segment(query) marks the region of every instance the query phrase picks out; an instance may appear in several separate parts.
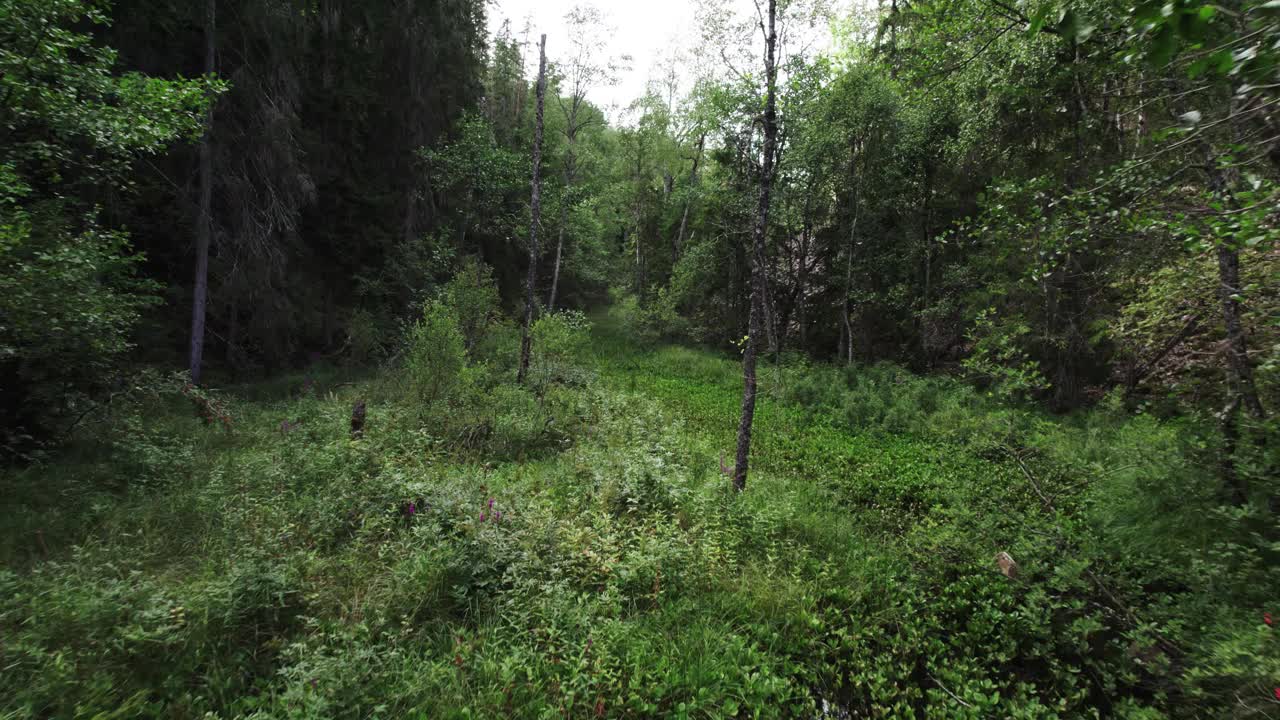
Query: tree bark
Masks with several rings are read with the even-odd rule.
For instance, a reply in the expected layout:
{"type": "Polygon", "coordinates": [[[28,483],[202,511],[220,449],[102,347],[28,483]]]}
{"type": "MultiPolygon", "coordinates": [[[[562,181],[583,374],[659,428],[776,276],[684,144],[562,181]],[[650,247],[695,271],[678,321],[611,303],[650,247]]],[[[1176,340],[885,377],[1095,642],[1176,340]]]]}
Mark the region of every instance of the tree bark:
{"type": "Polygon", "coordinates": [[[575,148],[576,144],[577,102],[572,107],[568,120],[566,164],[564,176],[565,182],[565,195],[561,203],[558,234],[553,273],[547,308],[549,312],[554,310],[557,297],[558,283],[562,260],[562,253],[566,231],[568,215],[568,209],[573,185],[576,178],[576,163],[575,148]]]}
{"type": "MultiPolygon", "coordinates": [[[[673,268],[680,258],[685,240],[688,218],[692,200],[691,194],[686,199],[676,240],[673,247],[673,268]]],[[[698,172],[705,144],[706,133],[702,133],[699,138],[697,150],[690,175],[690,181],[689,192],[691,193],[693,188],[697,183],[698,172]]]]}
{"type": "MultiPolygon", "coordinates": [[[[205,327],[208,293],[208,267],[212,230],[212,137],[213,110],[211,96],[206,111],[206,126],[199,150],[199,172],[200,192],[197,225],[196,254],[189,361],[189,373],[193,384],[200,384],[203,359],[205,327]]],[[[204,71],[207,77],[215,73],[216,0],[205,0],[205,46],[204,71]]]]}
{"type": "Polygon", "coordinates": [[[765,286],[765,238],[769,213],[777,138],[776,82],[777,74],[775,54],[777,42],[776,22],[777,0],[768,0],[765,65],[766,91],[766,102],[763,120],[764,134],[763,158],[758,201],[752,241],[752,260],[751,305],[749,316],[749,332],[743,357],[744,388],[741,415],[738,433],[733,483],[735,489],[740,492],[745,489],[749,470],[749,456],[757,390],[756,364],[762,321],[765,286]]]}
{"type": "Polygon", "coordinates": [[[530,247],[529,264],[526,287],[520,362],[518,373],[518,382],[523,384],[528,372],[532,345],[531,328],[534,312],[534,289],[537,273],[538,245],[538,233],[541,217],[541,168],[544,122],[544,102],[546,86],[546,35],[542,34],[540,41],[540,64],[536,92],[536,102],[535,131],[532,158],[530,247]]]}
{"type": "Polygon", "coordinates": [[[558,283],[562,259],[562,252],[566,230],[567,220],[567,196],[560,209],[560,218],[553,273],[547,308],[549,312],[554,311],[557,297],[558,283]]]}
{"type": "Polygon", "coordinates": [[[854,353],[853,347],[852,306],[850,298],[852,290],[852,278],[853,258],[856,247],[856,234],[859,215],[859,207],[858,186],[855,184],[853,202],[853,215],[851,220],[848,251],[846,256],[845,279],[845,293],[843,305],[843,322],[847,343],[845,347],[846,353],[844,358],[846,365],[852,365],[854,353]]]}
{"type": "MultiPolygon", "coordinates": [[[[1218,240],[1217,253],[1219,295],[1226,334],[1226,355],[1229,384],[1228,402],[1220,417],[1220,427],[1223,438],[1223,448],[1220,472],[1222,480],[1231,500],[1239,505],[1247,501],[1248,494],[1246,483],[1236,472],[1235,458],[1239,436],[1238,415],[1242,407],[1255,421],[1267,418],[1254,382],[1238,297],[1241,292],[1239,252],[1231,237],[1218,240]]],[[[1233,208],[1238,207],[1227,173],[1219,166],[1217,157],[1211,146],[1205,143],[1204,150],[1211,188],[1214,193],[1224,198],[1227,206],[1233,208]]]]}
{"type": "Polygon", "coordinates": [[[1228,242],[1222,242],[1218,247],[1217,253],[1222,310],[1227,337],[1227,358],[1234,392],[1239,398],[1244,409],[1257,421],[1266,417],[1253,377],[1252,368],[1248,355],[1247,342],[1241,319],[1241,310],[1238,295],[1241,291],[1239,259],[1239,251],[1228,242]]]}

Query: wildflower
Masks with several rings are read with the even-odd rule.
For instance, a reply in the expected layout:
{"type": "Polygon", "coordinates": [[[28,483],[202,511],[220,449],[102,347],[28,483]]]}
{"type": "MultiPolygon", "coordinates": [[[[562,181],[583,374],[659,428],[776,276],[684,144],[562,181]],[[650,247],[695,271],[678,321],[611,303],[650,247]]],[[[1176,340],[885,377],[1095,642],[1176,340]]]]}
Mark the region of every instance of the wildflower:
{"type": "Polygon", "coordinates": [[[488,507],[490,511],[494,508],[495,500],[491,497],[488,501],[488,507]]]}
{"type": "Polygon", "coordinates": [[[487,517],[485,512],[482,512],[479,517],[479,521],[482,523],[486,522],[487,517]]]}
{"type": "Polygon", "coordinates": [[[1273,618],[1269,612],[1263,612],[1263,622],[1268,626],[1273,626],[1273,618]]]}
{"type": "Polygon", "coordinates": [[[500,523],[502,519],[502,514],[499,510],[499,512],[496,512],[494,518],[494,522],[500,523]]]}
{"type": "Polygon", "coordinates": [[[1276,687],[1274,690],[1274,694],[1277,700],[1280,700],[1280,687],[1276,687]]]}
{"type": "Polygon", "coordinates": [[[416,514],[417,510],[415,502],[410,502],[408,506],[408,510],[407,511],[408,515],[412,516],[416,514]]]}

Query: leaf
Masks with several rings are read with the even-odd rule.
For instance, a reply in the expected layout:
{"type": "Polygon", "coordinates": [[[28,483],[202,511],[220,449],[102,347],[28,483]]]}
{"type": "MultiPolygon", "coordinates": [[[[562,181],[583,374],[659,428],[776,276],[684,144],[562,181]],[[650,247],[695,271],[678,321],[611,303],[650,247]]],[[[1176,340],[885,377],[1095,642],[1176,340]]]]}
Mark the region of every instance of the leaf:
{"type": "Polygon", "coordinates": [[[1208,69],[1212,59],[1212,56],[1205,56],[1195,61],[1188,67],[1187,76],[1190,80],[1200,77],[1208,69]]]}
{"type": "Polygon", "coordinates": [[[1148,56],[1150,61],[1154,66],[1162,68],[1170,63],[1175,52],[1177,39],[1173,25],[1163,24],[1153,39],[1151,49],[1148,56]]]}
{"type": "Polygon", "coordinates": [[[1202,118],[1202,113],[1197,110],[1192,110],[1179,116],[1184,125],[1193,127],[1199,124],[1202,118]]]}
{"type": "Polygon", "coordinates": [[[1047,18],[1054,6],[1047,3],[1040,6],[1032,16],[1027,31],[1028,36],[1034,35],[1040,32],[1045,25],[1047,18]]]}

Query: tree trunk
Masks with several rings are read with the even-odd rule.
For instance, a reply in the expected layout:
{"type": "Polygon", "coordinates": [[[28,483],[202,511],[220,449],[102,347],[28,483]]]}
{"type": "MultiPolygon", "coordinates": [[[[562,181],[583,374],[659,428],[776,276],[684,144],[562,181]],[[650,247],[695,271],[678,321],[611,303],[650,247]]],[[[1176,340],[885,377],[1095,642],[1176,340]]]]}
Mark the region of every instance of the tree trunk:
{"type": "Polygon", "coordinates": [[[555,255],[553,274],[549,295],[547,309],[550,313],[554,311],[557,297],[558,283],[562,259],[562,253],[567,221],[567,202],[562,202],[561,208],[557,243],[555,255]]]}
{"type": "MultiPolygon", "coordinates": [[[[199,172],[200,192],[197,225],[197,236],[189,363],[189,372],[192,382],[198,385],[201,378],[208,293],[208,271],[209,255],[212,233],[212,153],[211,142],[213,115],[211,96],[206,113],[205,131],[199,150],[199,172]]],[[[206,0],[205,11],[205,47],[204,72],[210,77],[215,71],[216,0],[206,0]]]]}
{"type": "MultiPolygon", "coordinates": [[[[692,200],[691,195],[686,199],[676,240],[673,249],[673,268],[680,257],[685,239],[688,218],[692,200]]],[[[697,185],[698,172],[705,145],[706,133],[704,132],[699,137],[698,145],[690,175],[689,191],[697,185]]]]}
{"type": "Polygon", "coordinates": [[[535,130],[532,161],[530,244],[529,253],[529,264],[526,287],[520,362],[517,381],[523,385],[529,369],[532,341],[531,332],[534,310],[534,289],[537,273],[538,245],[538,233],[541,217],[541,168],[544,121],[544,102],[546,86],[546,35],[542,34],[540,41],[540,64],[536,92],[536,103],[535,130]]]}
{"type": "Polygon", "coordinates": [[[1239,398],[1244,409],[1257,421],[1266,418],[1253,377],[1252,368],[1248,355],[1247,342],[1242,323],[1240,304],[1237,298],[1241,290],[1240,280],[1239,251],[1227,241],[1219,245],[1217,253],[1222,310],[1227,337],[1227,358],[1234,392],[1239,398]]]}
{"type": "Polygon", "coordinates": [[[554,311],[556,301],[562,258],[562,254],[567,224],[569,202],[573,185],[576,175],[576,159],[575,155],[576,135],[576,102],[568,120],[569,127],[568,136],[568,147],[566,157],[564,198],[561,203],[560,211],[558,235],[552,280],[547,307],[548,311],[554,311]]]}
{"type": "Polygon", "coordinates": [[[856,247],[856,233],[859,215],[857,186],[855,185],[853,204],[853,214],[851,222],[848,251],[846,257],[845,280],[845,295],[843,305],[843,321],[847,344],[845,348],[847,354],[844,358],[846,365],[852,365],[853,361],[854,351],[852,320],[852,304],[850,300],[852,289],[852,278],[853,258],[856,247]]]}
{"type": "Polygon", "coordinates": [[[756,363],[762,320],[765,289],[765,237],[769,213],[777,138],[776,97],[775,93],[777,73],[775,59],[777,39],[776,24],[777,0],[769,0],[765,63],[766,101],[764,116],[764,143],[758,202],[752,240],[752,259],[751,306],[749,316],[749,332],[743,358],[744,387],[741,416],[738,433],[733,484],[738,492],[746,488],[751,437],[757,390],[756,363]]]}
{"type": "MultiPolygon", "coordinates": [[[[1247,500],[1248,490],[1243,479],[1238,476],[1235,466],[1235,457],[1239,433],[1238,414],[1242,407],[1254,420],[1263,420],[1266,416],[1254,382],[1242,320],[1239,296],[1241,292],[1239,252],[1233,243],[1234,238],[1219,239],[1217,255],[1219,294],[1227,341],[1226,354],[1229,383],[1228,402],[1220,417],[1223,446],[1221,466],[1221,478],[1232,501],[1241,505],[1247,500]]],[[[1218,159],[1211,146],[1206,143],[1204,149],[1206,164],[1211,170],[1209,175],[1211,190],[1225,199],[1227,207],[1234,208],[1238,206],[1226,173],[1218,164],[1218,159]]]]}

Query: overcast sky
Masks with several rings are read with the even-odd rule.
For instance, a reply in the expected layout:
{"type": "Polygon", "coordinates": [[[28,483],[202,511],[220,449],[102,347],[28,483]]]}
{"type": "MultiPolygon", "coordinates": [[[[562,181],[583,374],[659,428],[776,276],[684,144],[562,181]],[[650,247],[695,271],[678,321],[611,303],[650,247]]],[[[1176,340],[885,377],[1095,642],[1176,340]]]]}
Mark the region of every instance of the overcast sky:
{"type": "MultiPolygon", "coordinates": [[[[548,35],[548,57],[552,62],[568,45],[565,16],[574,5],[593,4],[604,12],[608,23],[615,28],[611,50],[613,55],[631,55],[631,71],[622,73],[616,86],[593,88],[587,98],[597,106],[624,108],[644,93],[648,81],[657,75],[656,65],[679,49],[691,49],[699,36],[695,18],[696,0],[490,0],[489,31],[496,34],[505,19],[510,21],[513,35],[518,39],[523,38],[526,20],[530,20],[529,40],[533,55],[530,65],[536,70],[536,42],[541,32],[548,35]]],[[[751,0],[734,0],[746,11],[754,12],[751,0]]],[[[619,114],[615,110],[608,113],[616,120],[619,114]]],[[[825,39],[818,43],[826,47],[825,39]]]]}
{"type": "Polygon", "coordinates": [[[618,86],[593,89],[588,98],[599,106],[619,105],[624,106],[643,94],[654,65],[662,52],[691,42],[696,33],[694,25],[695,3],[691,0],[596,0],[592,3],[585,0],[495,0],[490,10],[489,31],[496,32],[505,20],[510,20],[513,34],[518,38],[522,37],[527,18],[531,18],[530,44],[536,45],[538,35],[545,32],[548,37],[548,56],[553,61],[568,45],[564,17],[571,8],[580,4],[593,4],[604,12],[610,25],[616,28],[611,49],[614,55],[630,55],[632,59],[631,71],[622,73],[618,86]]]}

